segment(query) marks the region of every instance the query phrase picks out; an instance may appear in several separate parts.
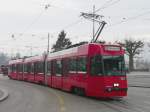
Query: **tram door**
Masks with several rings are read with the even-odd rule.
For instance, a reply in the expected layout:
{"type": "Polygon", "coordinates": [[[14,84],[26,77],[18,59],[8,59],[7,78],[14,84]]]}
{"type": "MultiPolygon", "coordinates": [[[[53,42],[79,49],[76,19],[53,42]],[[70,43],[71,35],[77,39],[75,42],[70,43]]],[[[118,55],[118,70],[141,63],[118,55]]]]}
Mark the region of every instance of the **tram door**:
{"type": "Polygon", "coordinates": [[[69,65],[70,67],[69,59],[65,58],[67,59],[63,59],[62,62],[63,68],[61,69],[63,69],[62,73],[63,73],[62,85],[62,89],[68,91],[70,91],[71,87],[71,82],[70,84],[71,80],[71,76],[70,78],[71,75],[69,75],[69,65]]]}
{"type": "Polygon", "coordinates": [[[51,69],[52,71],[52,62],[51,61],[47,61],[46,63],[45,72],[45,84],[51,87],[52,85],[52,77],[50,76],[52,76],[51,72],[52,73],[51,69]]]}
{"type": "Polygon", "coordinates": [[[62,87],[62,62],[59,58],[59,60],[53,60],[52,62],[53,66],[52,64],[53,68],[52,66],[53,69],[52,76],[52,87],[61,89],[62,87]]]}
{"type": "Polygon", "coordinates": [[[17,70],[18,80],[23,80],[23,64],[17,64],[17,70]]]}
{"type": "Polygon", "coordinates": [[[88,63],[86,62],[88,62],[88,58],[85,56],[81,56],[77,58],[77,74],[76,81],[77,81],[79,85],[78,86],[82,88],[86,88],[87,86],[88,75],[87,74],[87,67],[88,63]]]}

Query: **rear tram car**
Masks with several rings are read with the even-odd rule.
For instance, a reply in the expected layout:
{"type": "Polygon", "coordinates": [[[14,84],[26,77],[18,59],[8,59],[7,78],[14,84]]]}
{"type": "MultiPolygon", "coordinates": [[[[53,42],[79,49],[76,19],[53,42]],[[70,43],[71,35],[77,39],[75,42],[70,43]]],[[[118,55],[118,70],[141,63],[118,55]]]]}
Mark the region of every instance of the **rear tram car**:
{"type": "Polygon", "coordinates": [[[23,80],[36,83],[44,84],[50,87],[55,88],[56,88],[70,92],[75,92],[76,94],[89,96],[96,97],[123,97],[127,95],[127,79],[125,70],[124,51],[121,46],[117,45],[110,45],[91,43],[89,44],[85,44],[80,46],[67,49],[49,54],[46,58],[43,56],[26,58],[21,60],[22,59],[14,60],[10,61],[9,64],[10,69],[9,76],[10,78],[18,80],[23,80]],[[22,73],[22,78],[21,76],[22,73]]]}
{"type": "Polygon", "coordinates": [[[9,61],[9,67],[8,76],[12,79],[18,80],[22,80],[23,72],[23,59],[16,59],[18,60],[13,60],[9,61]]]}
{"type": "Polygon", "coordinates": [[[44,67],[44,58],[41,56],[34,56],[36,57],[25,58],[23,64],[24,62],[24,73],[23,75],[25,81],[26,79],[26,81],[35,83],[44,84],[45,80],[44,67]]]}
{"type": "Polygon", "coordinates": [[[0,68],[0,73],[4,75],[8,75],[8,65],[1,65],[0,68]]]}

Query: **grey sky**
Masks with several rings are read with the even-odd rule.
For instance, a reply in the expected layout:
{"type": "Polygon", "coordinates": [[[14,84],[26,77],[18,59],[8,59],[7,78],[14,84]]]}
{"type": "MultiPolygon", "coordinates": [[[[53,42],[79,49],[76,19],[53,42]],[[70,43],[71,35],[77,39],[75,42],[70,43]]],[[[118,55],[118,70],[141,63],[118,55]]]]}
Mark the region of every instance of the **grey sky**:
{"type": "Polygon", "coordinates": [[[92,10],[92,6],[95,4],[97,9],[98,8],[105,6],[107,7],[103,9],[97,13],[104,15],[107,23],[106,28],[102,31],[101,39],[108,41],[122,40],[126,37],[132,37],[140,39],[144,39],[146,42],[150,42],[150,0],[0,0],[0,51],[4,51],[10,54],[14,54],[15,52],[19,52],[24,55],[29,55],[32,53],[28,51],[31,49],[29,46],[33,46],[33,54],[38,54],[46,50],[47,41],[46,37],[48,32],[51,34],[51,38],[50,45],[54,44],[57,38],[59,32],[64,29],[67,33],[67,37],[71,39],[72,42],[86,41],[91,39],[92,31],[92,23],[80,17],[80,12],[89,12],[92,10]],[[43,9],[46,4],[52,5],[47,10],[43,9]],[[127,21],[117,25],[115,24],[122,21],[127,21]],[[14,38],[11,37],[12,34],[14,34],[14,38]]]}

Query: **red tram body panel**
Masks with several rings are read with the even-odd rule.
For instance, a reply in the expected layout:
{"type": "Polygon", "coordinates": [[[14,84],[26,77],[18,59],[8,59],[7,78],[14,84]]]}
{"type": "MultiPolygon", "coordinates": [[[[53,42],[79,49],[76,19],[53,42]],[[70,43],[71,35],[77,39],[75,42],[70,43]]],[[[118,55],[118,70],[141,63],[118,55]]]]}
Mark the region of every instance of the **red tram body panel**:
{"type": "Polygon", "coordinates": [[[37,57],[32,57],[25,59],[24,64],[27,68],[26,69],[26,73],[25,71],[24,77],[27,78],[28,81],[31,82],[44,84],[45,80],[45,78],[44,71],[41,71],[41,68],[45,66],[43,66],[44,64],[44,60],[42,56],[35,56],[37,57]]]}
{"type": "MultiPolygon", "coordinates": [[[[128,87],[127,83],[127,79],[125,71],[124,51],[121,46],[117,45],[109,45],[101,44],[89,43],[91,44],[86,44],[76,47],[67,49],[49,54],[46,59],[44,56],[33,57],[22,60],[23,66],[24,68],[22,74],[23,72],[23,79],[31,82],[44,84],[50,87],[56,88],[67,91],[72,92],[74,92],[80,95],[83,95],[95,97],[123,97],[127,95],[127,91],[128,87]]],[[[13,72],[10,72],[9,75],[12,78],[18,80],[22,78],[15,78],[20,75],[13,72]]],[[[16,62],[11,62],[8,66],[12,66],[16,62]]]]}
{"type": "Polygon", "coordinates": [[[26,58],[24,62],[24,76],[23,76],[25,81],[31,82],[35,82],[35,73],[33,71],[33,60],[35,57],[34,58],[32,57],[28,58],[26,58]]]}

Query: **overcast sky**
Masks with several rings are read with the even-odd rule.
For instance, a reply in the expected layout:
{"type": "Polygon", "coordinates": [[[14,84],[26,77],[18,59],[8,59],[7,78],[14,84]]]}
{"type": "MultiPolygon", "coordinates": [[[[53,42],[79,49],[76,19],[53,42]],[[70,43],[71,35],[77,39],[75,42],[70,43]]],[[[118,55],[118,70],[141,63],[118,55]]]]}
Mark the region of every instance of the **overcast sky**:
{"type": "Polygon", "coordinates": [[[47,33],[50,32],[50,46],[55,43],[58,34],[61,30],[65,30],[67,33],[67,37],[74,43],[82,41],[87,41],[91,40],[92,34],[92,22],[86,20],[80,16],[80,12],[91,12],[94,4],[96,9],[103,8],[97,13],[104,16],[104,20],[108,23],[107,24],[99,38],[108,42],[112,42],[118,40],[122,40],[125,38],[134,37],[132,38],[144,40],[146,42],[150,42],[150,0],[0,0],[0,51],[3,51],[13,56],[17,52],[19,52],[23,55],[28,55],[32,54],[33,55],[41,53],[46,50],[47,42],[47,33]],[[45,11],[45,5],[49,4],[51,6],[45,11]],[[32,53],[31,50],[31,45],[32,47],[32,53]]]}

